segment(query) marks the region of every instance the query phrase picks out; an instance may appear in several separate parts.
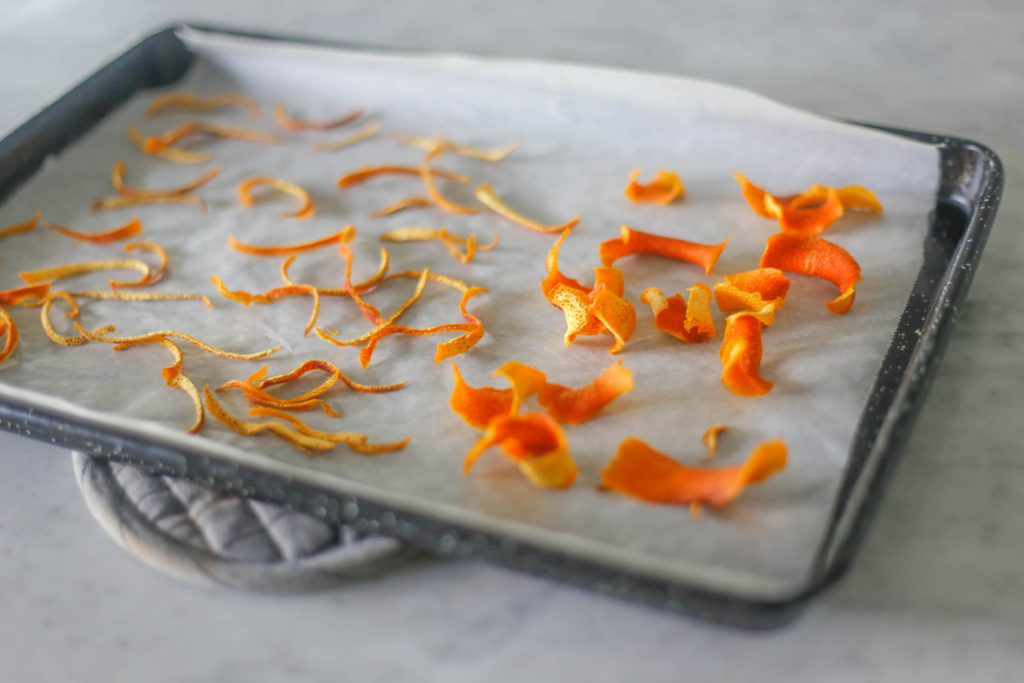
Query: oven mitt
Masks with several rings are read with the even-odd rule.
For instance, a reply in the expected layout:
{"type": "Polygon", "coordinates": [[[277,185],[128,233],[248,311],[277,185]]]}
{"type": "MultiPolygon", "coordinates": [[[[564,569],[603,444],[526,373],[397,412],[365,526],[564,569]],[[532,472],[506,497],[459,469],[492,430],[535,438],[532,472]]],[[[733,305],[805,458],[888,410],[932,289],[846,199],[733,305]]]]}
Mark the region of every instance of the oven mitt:
{"type": "Polygon", "coordinates": [[[249,590],[283,592],[324,588],[356,579],[376,577],[423,554],[395,539],[359,533],[349,526],[332,524],[285,507],[218,492],[182,478],[150,474],[135,465],[98,459],[76,452],[71,455],[78,483],[88,508],[103,528],[124,548],[158,570],[189,581],[249,590]]]}

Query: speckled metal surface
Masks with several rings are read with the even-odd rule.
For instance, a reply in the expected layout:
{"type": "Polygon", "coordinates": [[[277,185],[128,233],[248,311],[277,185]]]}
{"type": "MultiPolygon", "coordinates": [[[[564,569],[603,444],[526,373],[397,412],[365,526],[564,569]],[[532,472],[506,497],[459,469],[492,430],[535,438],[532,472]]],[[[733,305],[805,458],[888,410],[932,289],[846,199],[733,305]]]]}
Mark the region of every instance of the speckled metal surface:
{"type": "MultiPolygon", "coordinates": [[[[285,503],[329,521],[349,523],[364,531],[385,533],[449,555],[478,557],[520,570],[634,600],[719,621],[753,627],[775,626],[794,616],[806,601],[838,577],[848,564],[859,543],[879,491],[906,438],[939,361],[959,303],[964,296],[994,218],[1002,185],[1002,171],[997,158],[988,150],[969,141],[905,132],[915,138],[942,144],[943,184],[925,245],[925,262],[867,406],[852,451],[846,481],[837,499],[827,542],[822,546],[815,572],[801,593],[776,602],[753,601],[624,572],[468,529],[453,528],[401,510],[386,509],[370,501],[321,491],[296,483],[284,483],[267,475],[180,452],[174,452],[15,405],[0,405],[1,425],[12,431],[84,450],[93,455],[139,463],[150,471],[185,476],[225,491],[285,503]]],[[[136,82],[165,83],[188,59],[171,49],[172,34],[158,34],[59,101],[0,145],[0,158],[19,159],[27,176],[56,145],[40,141],[54,118],[83,109],[94,114],[118,94],[100,90],[97,84],[125,73],[136,73],[136,82]],[[163,70],[150,64],[153,59],[168,59],[173,68],[163,70]]],[[[0,177],[0,198],[17,183],[19,175],[0,177]]]]}

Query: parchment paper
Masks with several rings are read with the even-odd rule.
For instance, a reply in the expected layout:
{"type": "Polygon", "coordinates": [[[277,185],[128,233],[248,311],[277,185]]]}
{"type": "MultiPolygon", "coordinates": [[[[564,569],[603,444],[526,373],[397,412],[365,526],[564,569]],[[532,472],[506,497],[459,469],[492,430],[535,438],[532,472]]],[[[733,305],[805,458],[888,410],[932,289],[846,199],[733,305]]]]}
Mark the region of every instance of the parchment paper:
{"type": "MultiPolygon", "coordinates": [[[[112,321],[121,335],[173,328],[241,353],[284,344],[268,361],[271,374],[289,370],[307,358],[328,358],[363,383],[410,381],[401,392],[367,397],[338,387],[327,397],[346,417],[303,416],[323,429],[365,431],[374,442],[413,437],[407,450],[373,458],[344,449],[310,460],[274,437],[241,438],[211,418],[200,436],[183,435],[193,413],[185,393],[166,387],[158,371],[172,360],[156,346],[117,352],[105,344],[60,348],[44,337],[36,309],[10,309],[21,330],[21,346],[0,370],[0,396],[25,398],[169,445],[200,443],[210,454],[617,565],[751,596],[782,596],[798,587],[809,569],[867,395],[921,262],[922,241],[939,180],[936,148],[801,113],[743,91],[705,82],[595,68],[446,56],[400,56],[287,45],[189,32],[184,37],[200,56],[184,80],[173,88],[208,93],[237,89],[311,119],[330,118],[359,107],[384,127],[375,139],[338,152],[312,152],[309,145],[350,132],[285,134],[277,147],[231,140],[203,142],[215,159],[204,167],[173,164],[139,154],[123,136],[128,123],[154,134],[194,118],[275,130],[267,114],[256,122],[240,109],[164,113],[146,121],[143,109],[155,92],[141,93],[41,171],[0,210],[0,226],[26,219],[39,207],[47,220],[82,230],[102,230],[139,215],[146,239],[163,245],[170,255],[170,272],[153,290],[207,293],[215,303],[214,312],[195,302],[132,303],[83,301],[80,323],[90,328],[112,321]],[[545,223],[560,223],[578,213],[583,219],[561,250],[561,272],[590,283],[600,241],[617,236],[620,225],[712,244],[733,237],[710,278],[694,266],[643,255],[618,261],[640,321],[622,356],[637,385],[590,422],[566,432],[581,475],[568,491],[535,490],[498,451],[485,455],[467,478],[460,474],[462,456],[479,435],[448,408],[452,368],[432,362],[438,337],[382,339],[368,370],[358,367],[358,347],[342,350],[302,333],[312,302],[304,296],[247,308],[218,297],[208,278],[215,272],[232,288],[258,292],[278,285],[279,259],[258,259],[227,248],[228,235],[256,244],[293,243],[331,234],[350,222],[357,226],[355,280],[376,271],[381,232],[403,225],[444,226],[458,235],[500,236],[500,246],[461,266],[436,243],[389,245],[393,272],[424,267],[491,289],[469,305],[488,331],[474,350],[455,359],[470,385],[504,386],[489,374],[508,358],[530,363],[561,384],[580,386],[612,362],[609,335],[583,338],[566,349],[563,314],[546,302],[538,285],[553,236],[534,233],[488,211],[462,217],[427,208],[371,220],[368,213],[423,190],[417,177],[385,177],[342,191],[334,184],[341,175],[367,164],[417,164],[423,153],[389,140],[388,133],[445,134],[459,142],[495,148],[517,140],[520,148],[500,164],[447,156],[434,164],[491,183],[510,205],[545,223]],[[764,335],[763,374],[776,388],[760,399],[734,396],[720,383],[719,338],[704,345],[686,345],[656,330],[639,292],[651,285],[671,294],[756,266],[765,240],[777,226],[749,211],[731,175],[738,170],[776,194],[796,192],[813,183],[868,185],[886,207],[882,216],[847,215],[824,235],[853,253],[864,271],[851,312],[835,317],[823,305],[837,293],[827,282],[793,275],[787,304],[764,335]],[[789,466],[781,475],[751,488],[735,504],[693,520],[685,508],[649,505],[595,490],[600,471],[625,437],[635,436],[688,464],[702,458],[701,432],[720,422],[733,426],[722,440],[718,464],[739,463],[759,440],[780,437],[790,446],[789,466]],[[200,192],[210,210],[168,205],[91,214],[92,199],[113,194],[108,171],[118,158],[126,160],[129,184],[160,189],[185,182],[215,163],[223,172],[200,192]],[[294,202],[269,196],[251,209],[239,205],[236,186],[251,175],[275,175],[308,187],[317,202],[317,214],[306,222],[280,217],[294,202]],[[687,187],[686,200],[668,207],[632,206],[621,192],[634,167],[650,178],[658,167],[677,171],[687,187]]],[[[40,229],[0,241],[2,288],[20,285],[16,272],[76,260],[117,257],[120,245],[86,246],[40,229]]],[[[216,358],[185,345],[185,372],[200,386],[247,376],[261,365],[216,358]]],[[[433,284],[402,322],[418,326],[460,321],[456,291],[433,284]]],[[[335,249],[300,256],[291,273],[297,281],[338,287],[343,270],[335,249]]],[[[319,325],[353,337],[370,328],[349,299],[324,299],[319,325]]],[[[410,295],[415,281],[402,279],[372,291],[367,300],[387,313],[410,295]]],[[[70,290],[104,288],[107,273],[64,282],[70,290]]],[[[441,189],[458,202],[472,203],[471,186],[445,182],[441,189]]],[[[231,411],[243,416],[248,406],[235,391],[219,395],[231,411]]],[[[56,306],[53,323],[68,335],[73,329],[56,306]]],[[[714,310],[720,336],[725,318],[714,310]]]]}

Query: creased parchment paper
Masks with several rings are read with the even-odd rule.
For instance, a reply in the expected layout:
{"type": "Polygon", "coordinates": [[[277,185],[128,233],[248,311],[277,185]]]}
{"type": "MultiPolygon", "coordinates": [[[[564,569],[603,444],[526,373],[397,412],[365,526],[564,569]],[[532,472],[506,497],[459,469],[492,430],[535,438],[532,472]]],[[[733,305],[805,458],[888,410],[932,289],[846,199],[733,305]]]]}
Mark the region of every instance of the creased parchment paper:
{"type": "MultiPolygon", "coordinates": [[[[311,460],[273,437],[242,438],[209,417],[200,437],[183,435],[193,413],[185,393],[166,387],[158,371],[172,360],[158,345],[116,352],[106,343],[58,348],[43,335],[37,309],[11,309],[22,333],[20,348],[0,370],[0,395],[36,402],[168,445],[197,443],[211,455],[437,517],[510,536],[617,566],[751,596],[782,597],[802,584],[819,543],[862,408],[921,261],[922,240],[938,186],[937,149],[795,111],[745,92],[704,82],[593,68],[448,56],[400,56],[289,45],[186,32],[198,59],[176,90],[244,90],[265,105],[262,120],[231,108],[203,114],[171,110],[147,121],[143,110],[155,92],[142,92],[58,158],[54,158],[0,210],[0,225],[21,221],[42,207],[45,219],[81,230],[105,230],[139,215],[146,239],[167,248],[170,272],[153,290],[207,293],[215,303],[213,312],[196,302],[138,303],[82,301],[81,325],[91,328],[111,321],[123,335],[173,327],[239,353],[284,345],[268,362],[271,374],[286,371],[308,358],[326,358],[365,383],[410,381],[400,392],[366,397],[338,387],[326,396],[344,419],[305,414],[322,429],[365,431],[374,442],[413,437],[407,450],[371,458],[338,450],[311,460]],[[467,478],[460,473],[462,456],[479,435],[448,408],[452,362],[432,363],[438,337],[384,338],[366,371],[357,362],[358,348],[340,349],[302,331],[312,306],[306,296],[247,307],[219,298],[209,280],[216,273],[232,288],[258,292],[277,286],[280,260],[249,257],[225,246],[228,235],[256,244],[288,244],[327,235],[355,223],[355,280],[377,270],[380,233],[405,224],[439,227],[486,242],[497,232],[501,245],[462,266],[437,243],[388,245],[394,272],[425,267],[491,289],[470,303],[488,333],[472,351],[455,359],[470,385],[504,386],[489,374],[508,358],[530,363],[561,384],[580,386],[611,363],[609,335],[585,338],[566,349],[562,313],[547,303],[538,285],[553,236],[534,233],[487,211],[463,217],[428,208],[370,220],[369,212],[424,190],[416,177],[387,177],[339,191],[337,178],[366,164],[417,164],[423,153],[388,139],[391,132],[445,136],[489,148],[520,142],[512,156],[497,164],[447,155],[434,164],[490,183],[509,204],[544,223],[562,223],[578,212],[583,220],[561,249],[561,272],[591,283],[599,242],[618,235],[620,225],[714,244],[733,237],[710,278],[694,266],[643,255],[618,261],[640,321],[621,358],[635,374],[636,389],[609,405],[597,419],[566,431],[581,475],[566,491],[535,490],[497,450],[483,457],[467,478]],[[771,191],[790,194],[814,183],[869,186],[886,206],[882,216],[850,215],[825,234],[856,256],[864,271],[851,312],[835,317],[823,305],[837,293],[827,282],[793,275],[787,304],[764,335],[763,374],[776,388],[760,399],[734,396],[721,384],[718,351],[725,318],[715,310],[718,339],[690,347],[656,330],[639,292],[651,285],[671,294],[756,266],[765,240],[777,226],[749,211],[731,175],[738,170],[771,191]],[[702,458],[701,433],[718,422],[733,426],[720,443],[719,465],[739,463],[759,440],[780,437],[789,445],[790,464],[781,475],[749,489],[735,504],[693,520],[686,508],[649,505],[595,490],[600,471],[625,437],[635,436],[689,464],[702,458]],[[335,152],[312,152],[309,145],[351,132],[285,134],[277,147],[231,140],[202,142],[214,160],[203,167],[172,164],[139,154],[123,136],[128,123],[154,134],[195,118],[274,131],[268,108],[280,100],[296,115],[327,119],[361,107],[384,131],[370,141],[335,152]],[[147,188],[174,187],[216,163],[222,174],[200,192],[210,210],[165,205],[91,214],[93,199],[112,194],[108,172],[119,157],[127,162],[127,182],[147,188]],[[274,175],[308,187],[317,202],[317,214],[306,222],[281,217],[295,202],[269,195],[250,209],[238,204],[237,184],[252,175],[274,175]],[[658,167],[678,171],[687,187],[686,201],[667,207],[631,206],[621,192],[634,167],[650,178],[658,167]]],[[[39,230],[0,242],[3,288],[17,286],[21,270],[122,254],[119,245],[91,246],[39,230]]],[[[185,344],[185,372],[200,386],[248,376],[261,365],[215,358],[185,344]]],[[[415,327],[460,321],[457,292],[434,283],[402,322],[415,327]]],[[[291,273],[296,281],[338,287],[343,270],[335,249],[300,256],[291,273]]],[[[325,298],[319,324],[353,337],[370,328],[350,299],[325,298]]],[[[411,294],[415,281],[400,279],[366,296],[386,314],[411,294]]],[[[104,288],[107,273],[63,282],[70,290],[104,288]]],[[[460,203],[473,203],[470,187],[444,181],[441,189],[460,203]]],[[[248,406],[236,391],[219,394],[228,409],[243,416],[248,406]]],[[[74,333],[59,304],[52,315],[58,330],[74,333]]]]}

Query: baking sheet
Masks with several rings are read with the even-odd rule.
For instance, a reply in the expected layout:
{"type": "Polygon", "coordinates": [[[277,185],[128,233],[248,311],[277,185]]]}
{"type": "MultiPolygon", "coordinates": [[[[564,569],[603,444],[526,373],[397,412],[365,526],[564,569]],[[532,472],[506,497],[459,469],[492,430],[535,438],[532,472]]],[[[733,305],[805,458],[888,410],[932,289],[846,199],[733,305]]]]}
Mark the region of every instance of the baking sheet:
{"type": "MultiPolygon", "coordinates": [[[[642,256],[619,262],[641,321],[622,358],[637,378],[637,390],[611,404],[598,420],[567,431],[581,472],[577,485],[566,492],[534,491],[497,453],[482,459],[468,479],[458,474],[462,455],[478,435],[447,408],[451,369],[432,364],[435,339],[384,339],[368,371],[359,371],[355,354],[300,335],[310,302],[298,299],[248,309],[216,298],[208,274],[217,273],[233,288],[261,291],[277,284],[277,260],[258,261],[225,248],[227,234],[258,243],[287,243],[332,233],[348,221],[358,225],[357,278],[376,269],[377,233],[403,224],[444,225],[459,234],[499,232],[501,245],[465,267],[453,262],[438,245],[389,245],[396,270],[425,266],[493,289],[471,305],[489,334],[471,353],[455,358],[471,385],[491,384],[489,373],[509,357],[531,363],[565,385],[582,384],[610,363],[607,338],[589,338],[567,349],[560,343],[565,323],[537,287],[552,237],[531,233],[492,214],[458,217],[430,210],[371,220],[367,213],[420,189],[415,179],[384,179],[339,193],[336,178],[367,163],[417,163],[421,154],[382,138],[333,154],[312,154],[307,144],[328,135],[293,136],[277,148],[227,140],[210,147],[223,172],[202,194],[211,209],[205,215],[183,206],[139,210],[148,238],[167,247],[172,267],[158,291],[201,291],[215,297],[216,314],[195,303],[139,304],[87,303],[81,321],[88,327],[111,321],[125,334],[172,326],[240,352],[285,343],[270,372],[288,370],[307,357],[327,357],[364,382],[412,381],[408,390],[385,396],[332,395],[347,418],[320,425],[367,431],[375,441],[414,436],[406,452],[368,459],[344,452],[311,461],[271,439],[242,440],[212,421],[200,437],[184,437],[173,429],[189,424],[192,409],[185,395],[164,387],[157,369],[170,362],[160,348],[114,352],[102,345],[57,349],[43,336],[34,311],[13,310],[22,332],[22,347],[0,371],[2,395],[66,400],[65,408],[167,443],[196,443],[221,458],[246,462],[402,507],[628,568],[751,596],[782,596],[801,584],[815,554],[860,412],[921,260],[921,243],[939,180],[936,148],[795,112],[755,96],[713,84],[598,69],[476,60],[456,56],[406,57],[282,45],[190,32],[185,37],[201,58],[178,88],[246,90],[268,105],[281,100],[314,119],[362,106],[389,131],[448,134],[461,141],[496,146],[518,139],[522,147],[500,165],[446,157],[438,164],[489,182],[522,211],[554,224],[578,212],[584,218],[561,252],[561,270],[586,282],[600,241],[617,235],[619,224],[711,243],[733,235],[715,275],[753,268],[773,224],[750,213],[730,176],[736,169],[782,193],[814,183],[869,185],[887,207],[883,217],[847,217],[827,235],[857,257],[864,270],[856,304],[847,316],[832,316],[822,305],[835,294],[829,284],[796,277],[778,324],[766,332],[763,373],[777,388],[760,400],[731,396],[719,382],[718,343],[687,347],[654,330],[638,293],[652,284],[671,294],[700,281],[714,284],[696,268],[642,256]],[[723,444],[721,463],[738,462],[758,440],[779,436],[791,446],[787,472],[754,489],[724,511],[692,521],[685,510],[647,505],[592,490],[600,470],[625,436],[637,436],[689,463],[701,457],[700,435],[709,424],[727,422],[735,427],[723,444]],[[246,210],[236,204],[236,183],[254,173],[278,175],[308,186],[318,201],[318,216],[302,223],[278,217],[289,205],[273,202],[246,210]],[[688,188],[687,202],[668,208],[631,206],[620,193],[630,169],[679,170],[688,188]]],[[[122,135],[128,122],[157,133],[191,117],[182,113],[143,122],[147,93],[136,98],[58,159],[54,159],[0,211],[0,225],[23,219],[42,206],[47,219],[84,230],[107,228],[134,213],[89,214],[92,198],[110,193],[108,170],[117,157],[128,161],[129,181],[147,187],[169,186],[198,174],[197,167],[173,166],[137,155],[122,135]]],[[[17,285],[16,270],[112,254],[115,248],[90,247],[39,232],[3,240],[4,287],[17,285]]],[[[255,367],[186,350],[186,372],[199,384],[247,376],[255,367]]],[[[457,293],[434,286],[404,321],[414,325],[457,321],[457,293]]],[[[325,253],[300,258],[293,275],[326,286],[340,278],[338,257],[325,253]]],[[[325,301],[320,324],[357,334],[367,327],[349,301],[325,301]]],[[[412,281],[375,291],[370,301],[387,311],[406,298],[412,281]]],[[[244,113],[217,112],[212,119],[250,126],[244,113]]],[[[243,402],[224,397],[234,412],[244,412],[243,402]]],[[[468,200],[461,187],[447,186],[453,197],[468,200]]],[[[105,279],[82,280],[82,288],[100,286],[105,279]]]]}

